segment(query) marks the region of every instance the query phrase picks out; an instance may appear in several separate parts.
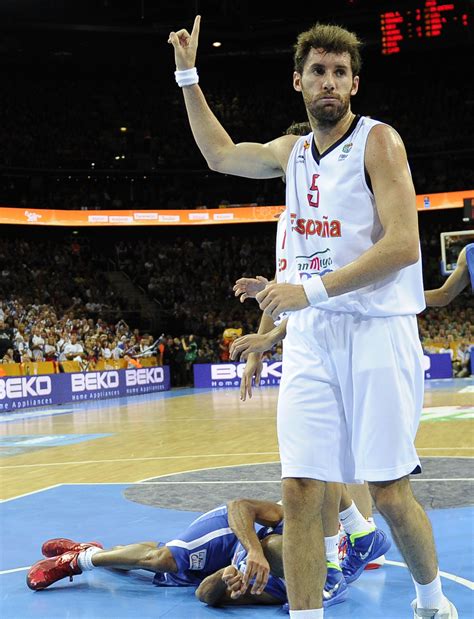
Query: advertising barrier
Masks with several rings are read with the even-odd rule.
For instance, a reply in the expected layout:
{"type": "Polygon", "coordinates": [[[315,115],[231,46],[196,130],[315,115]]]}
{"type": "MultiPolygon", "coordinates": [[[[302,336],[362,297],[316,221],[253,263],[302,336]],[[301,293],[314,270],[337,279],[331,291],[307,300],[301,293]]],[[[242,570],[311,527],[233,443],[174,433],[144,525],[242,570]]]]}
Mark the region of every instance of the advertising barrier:
{"type": "MultiPolygon", "coordinates": [[[[209,364],[194,364],[194,386],[197,388],[206,388],[225,389],[231,387],[239,387],[245,366],[245,363],[231,363],[209,364]]],[[[282,361],[270,361],[263,363],[263,367],[260,384],[262,386],[274,386],[280,384],[282,361]]]]}
{"type": "MultiPolygon", "coordinates": [[[[285,209],[285,205],[262,206],[255,204],[240,205],[236,203],[225,208],[182,210],[99,210],[73,210],[27,209],[0,205],[0,223],[17,225],[89,227],[106,226],[177,226],[250,223],[261,222],[276,222],[279,216],[285,209]]],[[[464,191],[421,194],[416,196],[417,211],[429,211],[441,209],[463,208],[464,200],[472,200],[474,193],[473,189],[464,191]]]]}
{"type": "MultiPolygon", "coordinates": [[[[231,363],[209,364],[194,364],[194,386],[197,388],[202,388],[225,389],[229,388],[240,387],[241,380],[246,363],[231,363]]],[[[425,379],[452,378],[452,366],[450,354],[425,354],[424,359],[425,379]]],[[[263,367],[260,384],[262,386],[276,386],[280,384],[282,363],[281,361],[263,362],[263,367]]]]}
{"type": "Polygon", "coordinates": [[[453,378],[453,374],[451,357],[449,353],[441,353],[433,354],[425,353],[424,357],[425,365],[425,379],[453,378]]]}
{"type": "Polygon", "coordinates": [[[26,376],[13,376],[0,378],[0,412],[81,401],[89,401],[140,395],[153,392],[168,391],[170,387],[170,375],[168,366],[89,372],[26,376]]]}

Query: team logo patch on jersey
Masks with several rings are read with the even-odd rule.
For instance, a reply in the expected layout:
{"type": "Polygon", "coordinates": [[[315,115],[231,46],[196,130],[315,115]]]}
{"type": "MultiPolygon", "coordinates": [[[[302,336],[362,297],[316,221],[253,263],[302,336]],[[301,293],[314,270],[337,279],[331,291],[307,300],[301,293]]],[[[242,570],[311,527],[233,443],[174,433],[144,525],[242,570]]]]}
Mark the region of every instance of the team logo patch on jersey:
{"type": "Polygon", "coordinates": [[[204,569],[207,554],[207,550],[205,549],[198,551],[190,554],[189,558],[190,566],[190,570],[200,570],[204,569]]]}
{"type": "Polygon", "coordinates": [[[339,161],[346,159],[353,146],[353,143],[348,143],[344,145],[342,149],[342,153],[339,155],[338,160],[339,161]]]}

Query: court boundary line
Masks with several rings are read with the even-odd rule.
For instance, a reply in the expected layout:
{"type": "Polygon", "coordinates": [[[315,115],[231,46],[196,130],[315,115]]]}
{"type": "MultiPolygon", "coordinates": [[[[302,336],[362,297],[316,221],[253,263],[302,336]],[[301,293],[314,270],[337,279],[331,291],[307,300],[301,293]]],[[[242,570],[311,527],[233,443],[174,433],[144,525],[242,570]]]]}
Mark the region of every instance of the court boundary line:
{"type": "MultiPolygon", "coordinates": [[[[279,455],[279,452],[247,452],[249,453],[205,454],[170,456],[145,457],[129,458],[119,458],[98,460],[64,461],[44,463],[37,463],[0,466],[0,470],[41,467],[51,467],[73,465],[79,465],[98,464],[122,462],[158,461],[165,460],[177,460],[201,458],[226,458],[246,456],[273,455],[279,455]]],[[[424,450],[439,451],[473,451],[474,448],[470,447],[459,448],[457,447],[447,448],[417,448],[418,451],[424,450]]],[[[474,456],[439,456],[441,458],[455,458],[474,459],[474,456]]],[[[426,458],[437,456],[422,456],[426,458]]],[[[244,466],[242,465],[233,465],[236,466],[244,466]]]]}
{"type": "MultiPolygon", "coordinates": [[[[213,470],[240,467],[244,467],[268,464],[274,464],[280,461],[267,461],[265,462],[256,462],[233,465],[228,465],[212,467],[206,467],[198,469],[192,469],[170,473],[162,474],[162,475],[145,478],[141,480],[126,482],[98,482],[89,484],[78,482],[75,485],[123,485],[144,484],[153,479],[158,479],[162,477],[168,477],[178,475],[194,473],[213,470]]],[[[55,484],[56,485],[46,487],[26,493],[20,495],[16,495],[5,499],[0,499],[0,504],[59,487],[66,485],[74,485],[66,482],[55,484]]],[[[472,460],[474,457],[470,456],[424,456],[425,458],[440,459],[452,458],[472,460]]],[[[414,479],[411,481],[424,481],[414,479]]],[[[0,469],[7,467],[0,467],[0,469]]]]}
{"type": "Polygon", "coordinates": [[[58,484],[54,484],[54,485],[43,488],[26,493],[12,497],[11,497],[4,499],[0,499],[0,504],[8,502],[12,500],[13,500],[26,497],[35,494],[50,490],[59,487],[66,485],[65,483],[60,483],[58,484]]]}
{"type": "MultiPolygon", "coordinates": [[[[115,485],[120,486],[124,485],[128,486],[133,485],[141,486],[148,485],[192,485],[199,484],[210,485],[215,484],[219,485],[234,484],[281,484],[281,479],[275,480],[217,480],[173,481],[160,481],[130,482],[68,482],[58,485],[63,486],[111,486],[115,485]]],[[[464,482],[473,482],[474,478],[424,478],[410,480],[418,483],[425,482],[455,482],[459,481],[464,482]]]]}
{"type": "MultiPolygon", "coordinates": [[[[446,572],[440,570],[439,573],[440,576],[455,582],[472,590],[474,590],[474,581],[446,572]]],[[[385,564],[397,567],[408,569],[408,567],[405,563],[397,561],[390,560],[386,560],[385,564]]]]}
{"type": "Polygon", "coordinates": [[[248,456],[258,456],[279,455],[279,452],[250,452],[246,453],[235,453],[203,454],[171,456],[140,457],[130,458],[119,458],[96,460],[68,461],[11,465],[0,466],[0,470],[23,468],[44,467],[92,464],[98,464],[122,462],[156,461],[159,460],[180,460],[200,458],[226,458],[248,456]]]}
{"type": "MultiPolygon", "coordinates": [[[[474,582],[466,578],[447,572],[439,570],[439,574],[441,577],[454,582],[459,585],[463,586],[471,590],[474,590],[474,582]]],[[[29,570],[32,566],[24,566],[26,567],[15,568],[0,571],[0,576],[6,575],[23,571],[29,570]]],[[[396,567],[400,567],[408,570],[408,566],[402,562],[390,560],[386,560],[384,564],[396,567]]]]}

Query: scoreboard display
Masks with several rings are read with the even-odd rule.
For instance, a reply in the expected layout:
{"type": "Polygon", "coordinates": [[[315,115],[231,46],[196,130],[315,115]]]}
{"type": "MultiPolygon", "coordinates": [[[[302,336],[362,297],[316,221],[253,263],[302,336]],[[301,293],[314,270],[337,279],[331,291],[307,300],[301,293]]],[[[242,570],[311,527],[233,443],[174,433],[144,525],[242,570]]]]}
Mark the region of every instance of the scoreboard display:
{"type": "Polygon", "coordinates": [[[394,1],[392,9],[387,9],[380,14],[381,51],[383,55],[390,55],[399,53],[404,49],[411,49],[423,47],[427,48],[439,41],[440,44],[457,43],[470,40],[472,33],[472,2],[459,0],[451,2],[442,2],[438,0],[419,0],[418,7],[416,3],[410,3],[411,8],[402,7],[403,3],[394,1]]]}

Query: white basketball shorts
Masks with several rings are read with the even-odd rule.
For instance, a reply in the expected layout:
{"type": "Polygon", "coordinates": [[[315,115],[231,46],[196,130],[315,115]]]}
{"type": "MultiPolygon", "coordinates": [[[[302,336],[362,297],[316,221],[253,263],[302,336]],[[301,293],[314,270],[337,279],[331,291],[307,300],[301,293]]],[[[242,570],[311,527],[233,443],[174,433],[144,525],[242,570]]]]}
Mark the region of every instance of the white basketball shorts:
{"type": "Polygon", "coordinates": [[[424,377],[422,348],[419,340],[416,316],[367,317],[346,313],[324,311],[316,308],[308,308],[290,314],[283,352],[283,366],[278,405],[278,437],[283,477],[309,478],[335,482],[390,481],[421,470],[414,443],[423,404],[424,377]]]}

